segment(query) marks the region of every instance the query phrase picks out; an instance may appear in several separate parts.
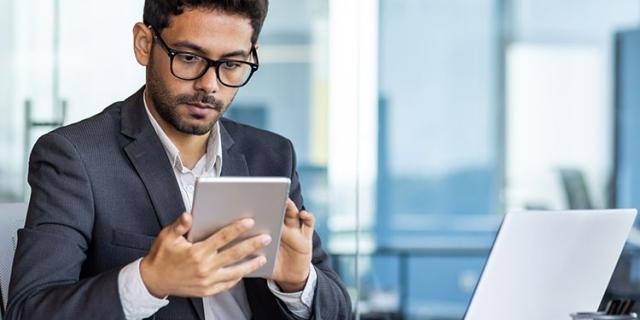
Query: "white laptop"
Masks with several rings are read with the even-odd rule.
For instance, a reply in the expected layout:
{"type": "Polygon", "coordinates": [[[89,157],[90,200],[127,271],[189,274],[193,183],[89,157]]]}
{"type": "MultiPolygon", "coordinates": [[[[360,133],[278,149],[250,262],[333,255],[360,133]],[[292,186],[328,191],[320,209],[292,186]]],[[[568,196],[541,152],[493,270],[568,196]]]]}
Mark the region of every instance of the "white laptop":
{"type": "Polygon", "coordinates": [[[596,311],[607,287],[637,213],[635,209],[619,210],[547,211],[527,211],[508,213],[505,217],[464,318],[466,320],[557,320],[570,319],[570,313],[596,311]]]}

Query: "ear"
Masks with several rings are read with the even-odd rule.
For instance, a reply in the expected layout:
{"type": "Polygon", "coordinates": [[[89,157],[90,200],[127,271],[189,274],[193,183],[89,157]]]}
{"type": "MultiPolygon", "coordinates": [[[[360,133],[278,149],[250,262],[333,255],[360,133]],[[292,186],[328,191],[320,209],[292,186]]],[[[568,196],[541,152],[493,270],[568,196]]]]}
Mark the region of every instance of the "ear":
{"type": "Polygon", "coordinates": [[[153,34],[150,28],[149,28],[141,22],[139,22],[134,25],[133,30],[133,40],[134,52],[137,60],[140,65],[147,66],[149,62],[153,43],[153,34]]]}

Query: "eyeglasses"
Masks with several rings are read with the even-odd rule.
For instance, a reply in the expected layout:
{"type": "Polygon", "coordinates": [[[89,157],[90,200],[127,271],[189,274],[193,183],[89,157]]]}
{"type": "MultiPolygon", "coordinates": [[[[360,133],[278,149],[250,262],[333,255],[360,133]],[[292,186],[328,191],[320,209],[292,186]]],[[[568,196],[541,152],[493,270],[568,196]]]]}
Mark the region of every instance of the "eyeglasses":
{"type": "Polygon", "coordinates": [[[205,75],[209,68],[214,67],[218,81],[225,86],[236,88],[246,85],[255,71],[259,68],[258,58],[255,46],[252,46],[250,53],[255,61],[255,64],[247,61],[229,59],[213,60],[188,52],[183,52],[175,50],[169,47],[154,28],[150,27],[155,37],[167,53],[170,59],[171,72],[177,78],[184,80],[195,80],[200,78],[205,75]]]}

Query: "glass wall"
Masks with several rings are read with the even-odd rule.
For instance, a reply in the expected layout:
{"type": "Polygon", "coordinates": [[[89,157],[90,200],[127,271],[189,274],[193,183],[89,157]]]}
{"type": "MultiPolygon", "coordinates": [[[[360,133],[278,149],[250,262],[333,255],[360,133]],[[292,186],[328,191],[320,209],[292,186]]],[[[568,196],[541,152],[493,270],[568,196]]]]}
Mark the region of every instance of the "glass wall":
{"type": "Polygon", "coordinates": [[[509,208],[535,207],[540,208],[584,208],[609,206],[614,163],[614,46],[614,32],[637,27],[640,20],[640,4],[637,0],[614,1],[565,1],[513,0],[510,9],[512,25],[508,32],[510,41],[506,49],[507,82],[506,93],[508,107],[507,130],[507,203],[509,208]]]}
{"type": "Polygon", "coordinates": [[[468,302],[500,218],[501,207],[500,200],[502,153],[501,136],[499,10],[497,1],[382,0],[380,4],[379,45],[379,60],[378,177],[375,222],[371,229],[375,237],[375,249],[370,252],[370,264],[362,267],[364,311],[370,314],[400,313],[414,317],[460,317],[468,302]]]}
{"type": "Polygon", "coordinates": [[[21,139],[21,133],[20,118],[17,112],[21,109],[16,106],[15,88],[14,79],[17,67],[15,62],[16,58],[16,43],[14,26],[15,22],[13,13],[15,4],[13,1],[3,0],[0,4],[0,47],[0,70],[4,70],[0,74],[0,102],[1,110],[4,116],[0,118],[0,151],[0,181],[4,181],[0,186],[0,201],[5,202],[17,201],[22,198],[21,183],[21,171],[22,149],[19,144],[21,139]]]}
{"type": "Polygon", "coordinates": [[[2,147],[0,170],[0,200],[5,201],[21,201],[28,198],[28,189],[26,185],[26,165],[31,146],[39,136],[60,125],[75,122],[94,114],[116,101],[124,99],[142,85],[144,80],[144,71],[136,62],[133,55],[131,30],[134,22],[141,19],[143,0],[134,1],[126,0],[106,2],[86,1],[13,1],[3,0],[2,22],[7,27],[2,29],[2,71],[2,94],[0,98],[0,109],[3,113],[0,138],[2,147]]]}

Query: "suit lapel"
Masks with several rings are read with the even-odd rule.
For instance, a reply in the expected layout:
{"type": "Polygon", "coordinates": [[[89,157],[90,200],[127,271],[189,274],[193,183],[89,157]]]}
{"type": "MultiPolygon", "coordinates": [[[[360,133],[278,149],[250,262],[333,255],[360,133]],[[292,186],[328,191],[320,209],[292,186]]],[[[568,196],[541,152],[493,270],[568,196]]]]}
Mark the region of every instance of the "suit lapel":
{"type": "Polygon", "coordinates": [[[147,116],[143,102],[143,89],[126,100],[122,110],[122,133],[134,139],[133,141],[124,147],[126,154],[145,185],[154,208],[159,222],[162,227],[172,223],[185,209],[176,179],[165,151],[147,116]]]}
{"type": "Polygon", "coordinates": [[[222,164],[221,176],[249,176],[250,174],[245,156],[240,150],[231,135],[223,125],[222,121],[219,121],[222,146],[222,164]]]}
{"type": "Polygon", "coordinates": [[[189,298],[189,300],[196,311],[197,314],[199,319],[201,320],[205,320],[204,310],[203,303],[203,299],[201,298],[189,298]]]}
{"type": "Polygon", "coordinates": [[[282,318],[281,308],[278,304],[278,301],[271,292],[267,285],[266,280],[258,278],[244,278],[243,281],[252,315],[252,319],[257,320],[266,320],[282,318]]]}

